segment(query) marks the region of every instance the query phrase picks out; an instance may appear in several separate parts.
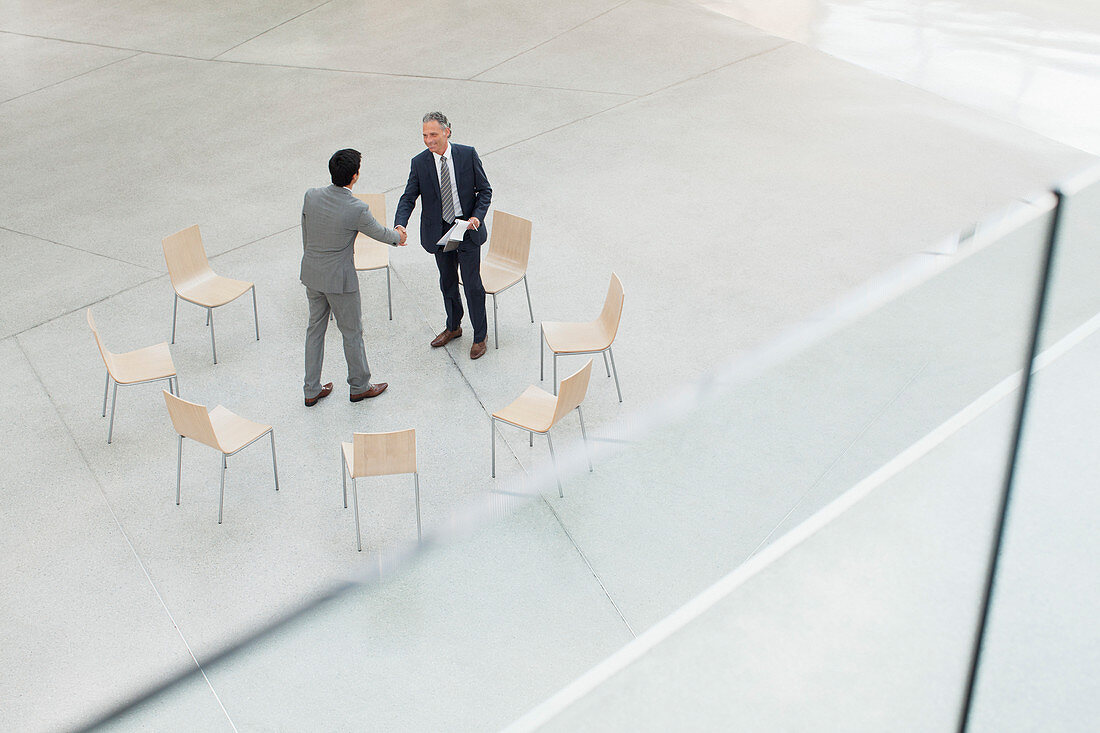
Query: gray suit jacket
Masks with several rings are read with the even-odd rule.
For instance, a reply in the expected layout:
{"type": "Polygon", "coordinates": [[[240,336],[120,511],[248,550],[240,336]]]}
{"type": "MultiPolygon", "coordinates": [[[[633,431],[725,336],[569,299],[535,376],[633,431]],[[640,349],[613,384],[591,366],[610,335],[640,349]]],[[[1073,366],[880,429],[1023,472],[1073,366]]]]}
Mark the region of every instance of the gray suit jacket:
{"type": "Polygon", "coordinates": [[[302,213],[303,255],[300,274],[301,282],[308,287],[321,292],[336,293],[358,292],[359,284],[354,265],[354,242],[358,231],[382,243],[396,245],[400,240],[399,233],[382,225],[372,215],[367,204],[358,199],[346,188],[331,185],[326,187],[309,189],[305,194],[302,213]]]}

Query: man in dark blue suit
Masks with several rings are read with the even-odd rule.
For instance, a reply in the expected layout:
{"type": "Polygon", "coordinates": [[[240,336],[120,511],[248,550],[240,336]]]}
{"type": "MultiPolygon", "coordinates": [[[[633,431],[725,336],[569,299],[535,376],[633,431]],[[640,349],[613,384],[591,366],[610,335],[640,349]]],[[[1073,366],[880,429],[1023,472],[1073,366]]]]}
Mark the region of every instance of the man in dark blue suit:
{"type": "Polygon", "coordinates": [[[430,112],[423,117],[423,139],[427,149],[412,159],[409,180],[396,208],[395,227],[402,234],[419,197],[421,201],[420,241],[424,249],[435,256],[447,318],[445,329],[432,340],[431,347],[440,347],[462,334],[461,321],[464,312],[459,289],[460,270],[475,339],[470,351],[470,359],[480,358],[486,351],[487,324],[485,304],[485,293],[480,274],[480,247],[487,239],[487,228],[482,223],[490,205],[492,192],[481,162],[474,147],[449,143],[451,124],[441,112],[430,112]],[[456,218],[469,221],[463,240],[456,249],[445,253],[436,243],[453,225],[456,218]]]}

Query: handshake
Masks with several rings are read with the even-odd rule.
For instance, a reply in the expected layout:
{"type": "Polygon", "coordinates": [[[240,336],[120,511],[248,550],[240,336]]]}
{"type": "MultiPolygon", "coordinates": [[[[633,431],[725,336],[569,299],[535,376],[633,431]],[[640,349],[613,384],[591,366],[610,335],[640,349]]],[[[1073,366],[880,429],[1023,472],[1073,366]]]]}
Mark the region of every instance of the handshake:
{"type": "MultiPolygon", "coordinates": [[[[401,225],[398,225],[393,228],[400,234],[400,240],[397,246],[405,246],[407,243],[407,232],[405,227],[401,225]]],[[[480,220],[476,217],[470,217],[468,224],[467,229],[472,230],[477,230],[480,225],[480,220]]]]}

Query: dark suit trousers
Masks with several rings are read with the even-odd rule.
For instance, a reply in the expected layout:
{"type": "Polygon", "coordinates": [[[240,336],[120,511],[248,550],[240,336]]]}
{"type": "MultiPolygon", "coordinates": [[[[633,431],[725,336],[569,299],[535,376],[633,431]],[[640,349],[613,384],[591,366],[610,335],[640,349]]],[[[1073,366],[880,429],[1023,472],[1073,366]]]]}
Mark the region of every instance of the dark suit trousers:
{"type": "Polygon", "coordinates": [[[453,331],[459,329],[464,312],[459,290],[459,271],[461,271],[461,278],[476,342],[484,341],[487,336],[487,323],[485,303],[486,295],[480,275],[480,246],[465,243],[457,249],[447,252],[436,252],[435,257],[440,276],[439,284],[443,297],[447,316],[446,329],[453,331]]]}

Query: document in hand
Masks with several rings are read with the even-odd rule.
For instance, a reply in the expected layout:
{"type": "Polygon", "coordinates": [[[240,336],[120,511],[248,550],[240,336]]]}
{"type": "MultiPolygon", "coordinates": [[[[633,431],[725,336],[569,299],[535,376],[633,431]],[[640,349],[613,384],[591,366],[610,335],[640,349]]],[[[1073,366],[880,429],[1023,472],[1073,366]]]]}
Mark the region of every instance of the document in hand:
{"type": "Polygon", "coordinates": [[[465,234],[468,224],[467,220],[456,219],[452,227],[440,239],[436,244],[443,247],[444,252],[455,250],[461,242],[465,234]]]}

